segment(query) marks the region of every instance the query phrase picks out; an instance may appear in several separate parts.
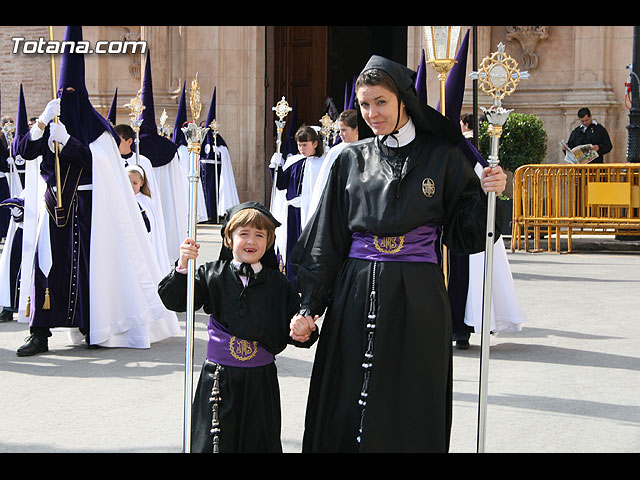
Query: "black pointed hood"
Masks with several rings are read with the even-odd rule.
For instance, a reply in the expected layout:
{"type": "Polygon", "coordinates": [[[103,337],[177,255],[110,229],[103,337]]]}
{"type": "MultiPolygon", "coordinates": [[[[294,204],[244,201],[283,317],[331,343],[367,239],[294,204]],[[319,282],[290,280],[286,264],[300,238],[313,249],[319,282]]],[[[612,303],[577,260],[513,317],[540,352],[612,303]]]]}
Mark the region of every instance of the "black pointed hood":
{"type": "Polygon", "coordinates": [[[391,76],[398,87],[400,98],[404,103],[417,131],[423,131],[444,139],[456,146],[464,138],[458,126],[454,126],[447,118],[431,107],[421,102],[417,94],[415,87],[416,72],[405,66],[381,56],[373,55],[361,72],[373,69],[383,70],[391,76]]]}
{"type": "Polygon", "coordinates": [[[110,124],[115,126],[116,124],[117,110],[117,94],[118,92],[116,87],[112,101],[111,105],[106,118],[110,123],[110,124]]]}

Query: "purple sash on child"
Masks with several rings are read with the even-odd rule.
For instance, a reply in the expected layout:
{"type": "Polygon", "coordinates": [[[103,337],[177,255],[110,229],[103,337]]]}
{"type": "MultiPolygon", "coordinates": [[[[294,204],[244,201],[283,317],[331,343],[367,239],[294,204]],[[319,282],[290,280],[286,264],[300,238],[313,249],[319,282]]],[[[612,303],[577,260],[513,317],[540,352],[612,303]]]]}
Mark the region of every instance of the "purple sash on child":
{"type": "Polygon", "coordinates": [[[439,225],[429,224],[418,227],[403,235],[397,236],[380,237],[369,232],[357,232],[352,234],[352,243],[349,257],[367,260],[376,261],[421,262],[437,263],[438,259],[435,249],[435,243],[439,235],[439,225]]]}
{"type": "Polygon", "coordinates": [[[212,362],[225,366],[246,367],[254,367],[267,365],[274,361],[274,355],[267,351],[258,342],[243,340],[231,335],[210,315],[210,320],[208,325],[209,339],[207,347],[207,359],[212,362]]]}

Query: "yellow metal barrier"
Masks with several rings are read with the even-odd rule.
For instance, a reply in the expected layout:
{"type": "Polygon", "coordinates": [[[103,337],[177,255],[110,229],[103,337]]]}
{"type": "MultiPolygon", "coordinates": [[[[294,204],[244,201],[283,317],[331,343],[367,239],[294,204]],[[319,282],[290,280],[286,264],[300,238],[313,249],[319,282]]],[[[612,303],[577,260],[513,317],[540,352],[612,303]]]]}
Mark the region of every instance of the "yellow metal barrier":
{"type": "Polygon", "coordinates": [[[519,167],[514,174],[512,238],[511,243],[512,250],[521,249],[530,250],[528,237],[533,234],[535,252],[541,250],[541,236],[546,235],[548,252],[555,241],[555,251],[561,252],[561,235],[567,235],[568,252],[572,251],[572,234],[591,235],[640,235],[640,163],[626,163],[622,164],[588,164],[584,165],[564,164],[549,164],[527,165],[519,167]]]}

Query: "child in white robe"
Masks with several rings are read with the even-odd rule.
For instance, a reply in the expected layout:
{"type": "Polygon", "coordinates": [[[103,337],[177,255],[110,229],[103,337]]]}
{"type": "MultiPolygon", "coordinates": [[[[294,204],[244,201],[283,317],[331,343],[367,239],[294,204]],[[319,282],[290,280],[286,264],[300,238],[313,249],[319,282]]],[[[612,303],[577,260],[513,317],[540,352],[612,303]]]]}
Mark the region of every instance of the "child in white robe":
{"type": "Polygon", "coordinates": [[[171,270],[172,264],[168,256],[166,242],[166,238],[165,234],[162,230],[162,224],[159,220],[159,214],[156,210],[154,203],[151,199],[152,193],[146,180],[146,174],[144,169],[139,165],[132,164],[126,167],[126,168],[135,196],[136,200],[143,210],[150,224],[150,240],[162,272],[166,274],[171,270]]]}

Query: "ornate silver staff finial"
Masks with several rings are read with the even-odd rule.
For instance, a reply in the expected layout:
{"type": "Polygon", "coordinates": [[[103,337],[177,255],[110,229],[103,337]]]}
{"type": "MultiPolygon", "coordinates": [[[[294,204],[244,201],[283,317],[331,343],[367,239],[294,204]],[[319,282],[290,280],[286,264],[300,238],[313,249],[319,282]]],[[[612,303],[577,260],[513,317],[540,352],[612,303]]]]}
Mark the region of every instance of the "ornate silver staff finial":
{"type": "Polygon", "coordinates": [[[130,120],[132,127],[136,132],[139,131],[141,125],[143,121],[140,117],[142,111],[146,108],[141,99],[141,92],[139,91],[135,97],[131,99],[129,103],[124,106],[130,108],[130,120]]]}
{"type": "Polygon", "coordinates": [[[471,78],[479,80],[479,85],[482,90],[494,98],[494,103],[500,101],[506,96],[514,92],[520,80],[531,77],[527,71],[520,72],[516,60],[504,53],[504,44],[499,43],[497,51],[493,53],[482,61],[478,71],[470,74],[471,78]]]}
{"type": "Polygon", "coordinates": [[[324,143],[327,147],[331,142],[333,131],[333,122],[331,118],[328,114],[325,114],[320,120],[321,127],[320,132],[324,140],[324,143]]]}
{"type": "Polygon", "coordinates": [[[215,139],[216,139],[220,128],[220,126],[219,122],[215,119],[209,124],[209,129],[210,129],[215,139]]]}
{"type": "Polygon", "coordinates": [[[288,104],[284,96],[283,96],[279,102],[272,108],[278,118],[275,122],[277,129],[277,152],[280,153],[281,147],[281,138],[286,122],[283,120],[292,109],[288,104]]]}
{"type": "Polygon", "coordinates": [[[5,136],[7,140],[9,146],[12,142],[14,137],[15,129],[15,125],[12,121],[8,121],[3,125],[2,129],[5,136]]]}
{"type": "Polygon", "coordinates": [[[169,127],[166,122],[167,122],[168,116],[166,112],[166,109],[163,109],[163,111],[160,117],[160,128],[159,126],[158,132],[161,136],[166,137],[168,136],[169,132],[169,127]]]}
{"type": "Polygon", "coordinates": [[[130,108],[130,122],[136,136],[135,141],[135,152],[136,164],[140,164],[139,157],[139,150],[140,140],[139,136],[140,128],[143,122],[141,115],[144,109],[146,108],[142,101],[141,96],[141,91],[139,91],[135,97],[127,104],[124,106],[130,108]]]}

